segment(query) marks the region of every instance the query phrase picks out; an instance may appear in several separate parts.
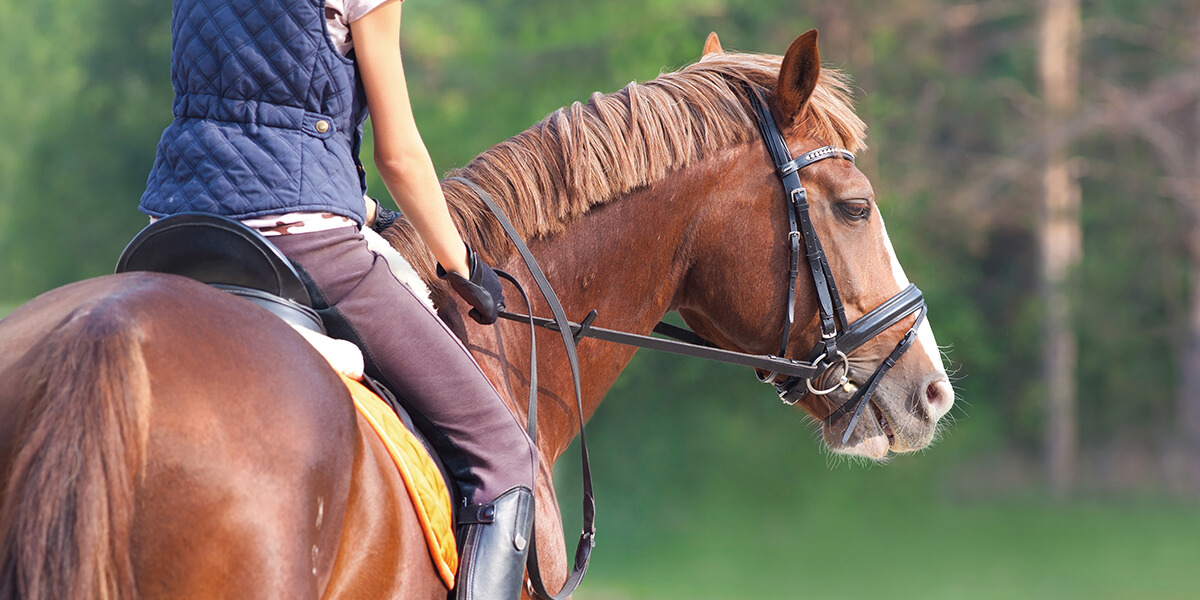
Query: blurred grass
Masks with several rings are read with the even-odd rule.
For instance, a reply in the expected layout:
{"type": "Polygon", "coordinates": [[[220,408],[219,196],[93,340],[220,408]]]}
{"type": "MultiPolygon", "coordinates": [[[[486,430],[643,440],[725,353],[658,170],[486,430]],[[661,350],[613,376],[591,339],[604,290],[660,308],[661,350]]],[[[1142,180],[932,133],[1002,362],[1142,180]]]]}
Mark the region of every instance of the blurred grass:
{"type": "Polygon", "coordinates": [[[618,530],[601,539],[591,575],[577,596],[578,600],[780,598],[853,599],[869,597],[947,599],[1086,598],[1090,599],[1197,598],[1200,515],[1193,508],[1152,503],[1049,505],[1035,503],[956,505],[944,503],[889,503],[883,489],[879,495],[846,505],[817,508],[802,502],[790,509],[744,501],[740,506],[689,506],[690,516],[666,524],[646,522],[640,536],[630,536],[618,530]]]}

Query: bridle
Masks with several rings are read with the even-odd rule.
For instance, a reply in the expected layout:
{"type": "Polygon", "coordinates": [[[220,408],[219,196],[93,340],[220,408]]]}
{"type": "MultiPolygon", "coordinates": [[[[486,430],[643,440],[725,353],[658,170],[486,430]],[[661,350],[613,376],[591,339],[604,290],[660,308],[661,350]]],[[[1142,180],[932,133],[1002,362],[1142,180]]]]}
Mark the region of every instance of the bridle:
{"type": "Polygon", "coordinates": [[[829,263],[811,219],[806,191],[799,177],[800,170],[819,161],[833,158],[854,161],[854,154],[833,146],[821,147],[793,159],[773,116],[757,90],[746,89],[757,118],[757,125],[775,166],[785,192],[789,222],[789,269],[785,318],[779,357],[785,357],[793,324],[802,244],[814,285],[818,306],[821,334],[806,360],[818,373],[816,377],[773,371],[759,375],[760,381],[773,384],[784,403],[792,405],[806,394],[827,395],[839,389],[855,394],[823,420],[830,425],[848,412],[853,415],[843,435],[842,442],[847,442],[880,381],[913,343],[927,310],[922,293],[913,283],[853,323],[848,323],[829,263]],[[861,387],[849,379],[849,354],[913,313],[918,313],[914,323],[888,356],[861,387]],[[813,381],[838,365],[842,367],[838,383],[826,389],[814,388],[813,381]]]}
{"type": "MultiPolygon", "coordinates": [[[[585,337],[745,366],[766,372],[759,380],[773,384],[783,402],[791,406],[806,394],[828,395],[839,389],[855,395],[823,419],[830,425],[847,413],[853,414],[841,441],[846,444],[880,381],[914,342],[927,310],[921,291],[912,284],[853,323],[848,323],[827,259],[809,214],[809,204],[798,172],[813,163],[832,158],[855,161],[852,153],[833,146],[820,147],[793,160],[777,124],[757,90],[746,88],[759,128],[785,190],[789,223],[789,264],[787,302],[782,340],[778,356],[757,355],[720,349],[692,331],[660,321],[653,331],[670,339],[627,333],[591,326],[596,317],[595,309],[580,323],[569,322],[550,284],[515,228],[488,194],[474,182],[462,177],[453,178],[467,185],[493,213],[514,244],[553,314],[553,320],[501,311],[499,316],[531,325],[529,397],[527,431],[536,441],[537,405],[536,337],[531,328],[538,326],[560,332],[572,372],[579,418],[583,484],[583,528],[570,573],[559,594],[551,594],[545,587],[538,565],[536,535],[530,547],[529,580],[534,597],[559,600],[567,598],[582,580],[589,563],[595,537],[595,507],[586,442],[583,431],[583,409],[576,343],[585,337]],[[801,243],[813,278],[822,333],[805,362],[785,358],[794,318],[801,243]],[[849,354],[915,312],[914,324],[861,387],[849,380],[849,354]],[[837,385],[822,390],[814,388],[812,383],[840,364],[842,368],[837,385]]],[[[498,270],[499,275],[512,283],[530,307],[528,297],[515,277],[498,270]]]]}

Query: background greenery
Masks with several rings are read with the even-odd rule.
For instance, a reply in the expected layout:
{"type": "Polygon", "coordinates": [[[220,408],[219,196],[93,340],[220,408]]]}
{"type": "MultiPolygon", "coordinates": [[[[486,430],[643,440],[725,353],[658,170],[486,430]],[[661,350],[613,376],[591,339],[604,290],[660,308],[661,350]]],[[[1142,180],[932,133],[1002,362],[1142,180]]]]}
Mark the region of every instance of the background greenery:
{"type": "MultiPolygon", "coordinates": [[[[708,31],[718,31],[726,48],[780,54],[797,34],[820,27],[823,59],[853,74],[872,146],[859,163],[872,178],[899,254],[931,305],[930,316],[956,370],[958,401],[942,442],[920,455],[899,457],[882,467],[827,456],[806,417],[784,406],[742,370],[640,353],[589,426],[597,463],[600,539],[592,572],[579,599],[917,596],[923,598],[1195,598],[1200,550],[1197,504],[1177,488],[1174,429],[1189,281],[1182,247],[1185,231],[1150,148],[1118,128],[1097,127],[1073,146],[1083,187],[1084,261],[1072,281],[1079,349],[1079,422],[1083,451],[1076,494],[1062,502],[1047,498],[1038,466],[1042,422],[1034,227],[1037,172],[1019,153],[1037,138],[1036,3],[919,0],[819,2],[812,0],[612,0],[597,3],[550,0],[414,0],[405,7],[404,49],[419,123],[439,169],[446,171],[564,105],[695,61],[708,31]]],[[[124,244],[146,221],[135,209],[160,131],[170,121],[169,4],[160,0],[0,0],[0,112],[8,125],[0,153],[0,314],[44,290],[109,271],[124,244]]],[[[1084,2],[1083,91],[1085,102],[1101,103],[1116,88],[1139,90],[1195,68],[1191,32],[1200,8],[1186,1],[1090,0],[1084,2]]],[[[561,499],[572,531],[578,494],[572,458],[561,467],[561,499]]]]}

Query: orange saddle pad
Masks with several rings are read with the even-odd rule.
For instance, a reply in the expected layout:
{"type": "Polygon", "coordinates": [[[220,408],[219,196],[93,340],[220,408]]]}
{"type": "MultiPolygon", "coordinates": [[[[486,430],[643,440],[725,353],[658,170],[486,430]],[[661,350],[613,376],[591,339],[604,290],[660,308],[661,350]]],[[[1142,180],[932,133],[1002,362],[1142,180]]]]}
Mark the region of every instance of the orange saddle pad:
{"type": "Polygon", "coordinates": [[[383,441],[405,483],[422,527],[433,562],[447,587],[453,589],[458,557],[455,539],[453,535],[452,503],[439,469],[422,444],[405,426],[390,406],[358,381],[342,376],[353,397],[357,409],[383,441]]]}

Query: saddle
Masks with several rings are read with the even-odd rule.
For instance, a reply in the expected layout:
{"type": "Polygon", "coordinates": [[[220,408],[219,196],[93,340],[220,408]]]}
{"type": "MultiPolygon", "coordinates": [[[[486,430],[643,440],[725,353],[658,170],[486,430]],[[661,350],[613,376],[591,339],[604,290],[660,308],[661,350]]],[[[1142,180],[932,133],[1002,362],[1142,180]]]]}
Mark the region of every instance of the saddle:
{"type": "Polygon", "coordinates": [[[182,213],[159,219],[142,230],[129,243],[117,261],[116,273],[143,271],[184,276],[222,290],[261,306],[290,325],[320,352],[344,380],[358,410],[385,444],[410,492],[429,543],[432,559],[451,588],[458,558],[453,537],[453,510],[448,507],[444,518],[420,503],[438,495],[438,485],[448,493],[452,507],[456,501],[449,472],[424,434],[415,425],[407,410],[386,387],[364,374],[362,351],[348,341],[329,338],[321,315],[313,307],[306,276],[260,233],[232,219],[207,213],[182,213]],[[432,468],[422,465],[427,458],[432,468]]]}
{"type": "Polygon", "coordinates": [[[313,309],[310,295],[296,267],[260,233],[234,220],[206,213],[183,213],[159,219],[145,228],[134,237],[119,257],[115,272],[146,271],[184,276],[213,286],[246,299],[266,309],[293,326],[324,334],[326,330],[320,318],[313,309]]]}

